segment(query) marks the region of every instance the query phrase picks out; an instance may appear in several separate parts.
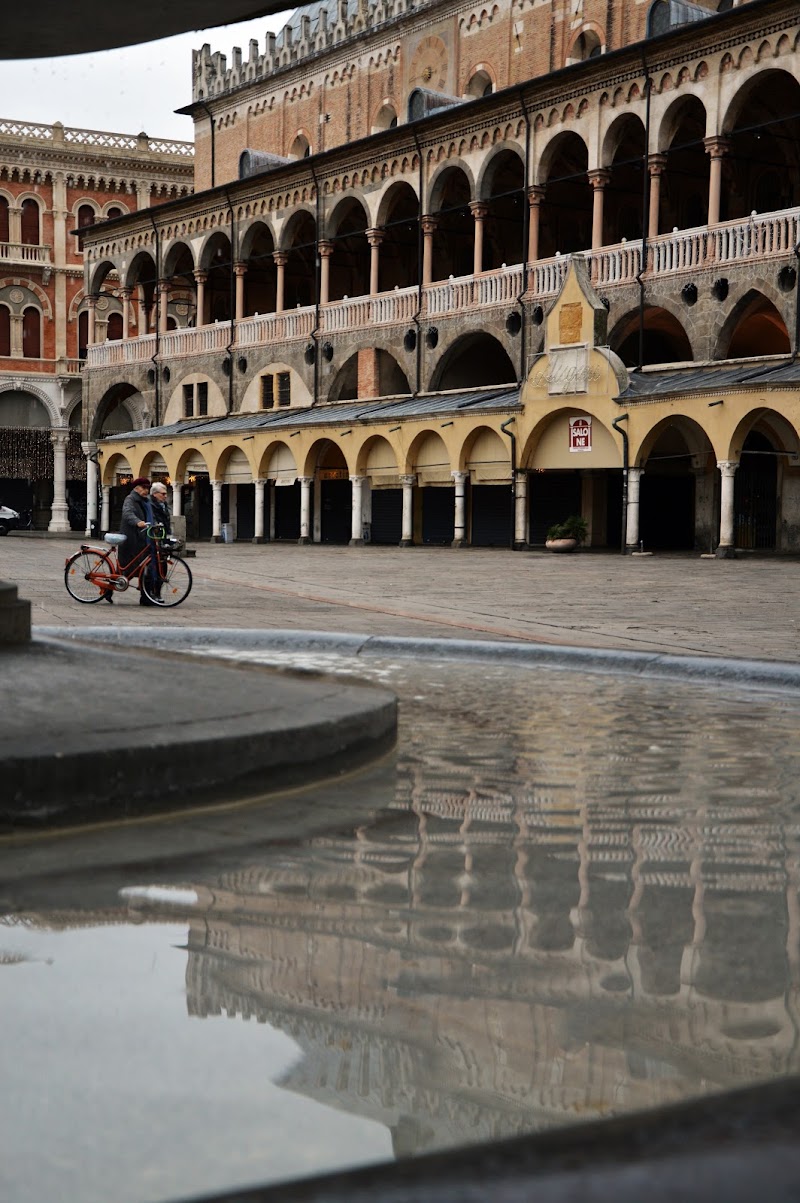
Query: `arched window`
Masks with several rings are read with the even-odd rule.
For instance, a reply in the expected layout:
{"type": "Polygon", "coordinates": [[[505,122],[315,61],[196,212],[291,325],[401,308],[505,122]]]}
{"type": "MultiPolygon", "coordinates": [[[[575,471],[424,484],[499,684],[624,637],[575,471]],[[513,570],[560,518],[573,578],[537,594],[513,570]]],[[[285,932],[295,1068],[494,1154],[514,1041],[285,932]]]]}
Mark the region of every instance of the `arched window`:
{"type": "Polygon", "coordinates": [[[82,360],[86,359],[88,339],[88,322],[89,316],[87,310],[82,310],[78,316],[78,358],[82,360]]]}
{"type": "Polygon", "coordinates": [[[106,337],[108,341],[112,341],[121,340],[123,328],[122,314],[115,312],[109,315],[107,326],[107,332],[106,337]]]}
{"type": "Polygon", "coordinates": [[[23,358],[41,358],[41,315],[38,309],[31,306],[23,310],[23,358]]]}
{"type": "Polygon", "coordinates": [[[479,98],[488,96],[492,94],[494,90],[494,85],[492,80],[488,73],[484,70],[478,70],[471,78],[468,83],[465,91],[465,95],[472,98],[479,98]]]}
{"type": "Polygon", "coordinates": [[[398,123],[397,114],[394,106],[389,103],[384,103],[376,115],[372,132],[376,133],[396,127],[398,123]]]}
{"type": "Polygon", "coordinates": [[[599,57],[604,50],[599,37],[594,30],[587,29],[582,32],[573,45],[568,61],[571,64],[582,62],[599,57]]]}
{"type": "Polygon", "coordinates": [[[88,204],[84,204],[79,207],[77,215],[77,224],[80,229],[91,226],[95,223],[96,216],[94,208],[88,204]]]}
{"type": "Polygon", "coordinates": [[[105,218],[109,220],[123,216],[122,210],[118,207],[112,207],[108,209],[105,218]]]}
{"type": "Polygon", "coordinates": [[[9,242],[9,206],[6,197],[0,197],[0,242],[9,242]]]}
{"type": "Polygon", "coordinates": [[[6,357],[10,356],[11,346],[10,311],[6,306],[0,304],[0,356],[6,357]]]}
{"type": "Polygon", "coordinates": [[[306,158],[310,156],[311,150],[308,139],[302,134],[298,134],[293,142],[289,152],[290,157],[297,159],[306,158]]]}
{"type": "Polygon", "coordinates": [[[40,215],[39,206],[35,200],[29,198],[23,201],[21,209],[21,242],[26,245],[40,245],[40,215]]]}

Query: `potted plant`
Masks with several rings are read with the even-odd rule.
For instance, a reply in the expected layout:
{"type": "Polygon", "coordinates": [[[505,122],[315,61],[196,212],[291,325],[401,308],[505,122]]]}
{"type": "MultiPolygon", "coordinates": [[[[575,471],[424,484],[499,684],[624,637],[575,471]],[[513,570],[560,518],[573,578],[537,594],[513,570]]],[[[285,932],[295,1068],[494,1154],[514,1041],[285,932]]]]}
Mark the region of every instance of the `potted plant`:
{"type": "Polygon", "coordinates": [[[554,524],[548,529],[545,544],[546,548],[552,551],[571,551],[584,542],[588,535],[588,523],[581,515],[572,515],[560,523],[554,524]]]}

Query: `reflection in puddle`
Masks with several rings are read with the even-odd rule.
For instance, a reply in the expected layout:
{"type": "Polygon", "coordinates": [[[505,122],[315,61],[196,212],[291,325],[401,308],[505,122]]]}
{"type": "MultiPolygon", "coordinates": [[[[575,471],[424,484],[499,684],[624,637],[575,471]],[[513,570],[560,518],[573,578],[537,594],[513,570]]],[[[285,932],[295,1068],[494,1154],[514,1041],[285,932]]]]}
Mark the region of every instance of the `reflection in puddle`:
{"type": "MultiPolygon", "coordinates": [[[[155,876],[117,893],[118,920],[185,922],[185,1008],[192,1020],[225,1014],[250,1024],[254,1051],[264,1030],[290,1037],[297,1054],[274,1079],[283,1092],[317,1106],[314,1124],[335,1113],[383,1125],[398,1156],[485,1140],[685,1098],[798,1070],[798,704],[785,696],[705,690],[695,685],[467,665],[352,662],[326,656],[323,668],[383,681],[401,696],[401,730],[394,792],[369,821],[347,821],[365,810],[358,777],[350,782],[334,828],[304,840],[271,842],[267,807],[261,838],[231,865],[197,864],[169,889],[155,876]]],[[[232,1165],[230,1182],[286,1176],[286,1166],[265,1158],[244,1175],[232,1165]]],[[[330,1153],[302,1161],[298,1134],[297,1174],[330,1168],[330,1153]]],[[[317,658],[261,656],[261,661],[318,667],[317,658]]]]}

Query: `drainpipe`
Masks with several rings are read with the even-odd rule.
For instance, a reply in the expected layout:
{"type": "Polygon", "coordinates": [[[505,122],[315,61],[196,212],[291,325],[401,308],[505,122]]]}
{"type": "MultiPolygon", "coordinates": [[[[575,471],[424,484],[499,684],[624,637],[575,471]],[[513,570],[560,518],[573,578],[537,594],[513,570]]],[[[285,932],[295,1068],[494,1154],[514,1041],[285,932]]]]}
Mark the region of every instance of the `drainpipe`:
{"type": "Polygon", "coordinates": [[[208,106],[205,102],[199,101],[197,106],[204,110],[210,121],[211,133],[211,187],[215,188],[215,127],[213,114],[208,106]]]}
{"type": "Polygon", "coordinates": [[[511,494],[512,498],[511,515],[511,549],[516,551],[516,525],[515,521],[516,507],[516,483],[517,461],[516,436],[507,428],[517,420],[512,416],[500,425],[501,431],[509,438],[511,447],[511,465],[512,473],[511,494]]]}
{"type": "Polygon", "coordinates": [[[530,175],[531,133],[531,125],[529,112],[525,104],[522,89],[518,93],[526,127],[525,156],[525,166],[524,170],[525,184],[523,191],[523,236],[522,259],[523,268],[522,291],[517,298],[522,323],[520,333],[521,338],[520,351],[519,384],[524,381],[526,373],[527,335],[526,313],[523,299],[527,292],[527,261],[530,219],[530,207],[527,196],[530,175]]]}
{"type": "Polygon", "coordinates": [[[647,269],[649,221],[649,194],[650,190],[649,155],[651,124],[651,100],[652,82],[644,52],[642,58],[645,81],[646,111],[645,118],[645,145],[643,157],[642,218],[642,244],[640,269],[636,276],[640,291],[639,300],[639,341],[638,370],[642,371],[644,356],[644,343],[645,287],[643,276],[647,269]]]}
{"type": "Polygon", "coordinates": [[[229,288],[230,326],[230,337],[226,349],[226,353],[228,364],[228,415],[232,414],[234,409],[234,364],[233,351],[236,335],[236,320],[235,316],[236,298],[236,290],[234,266],[238,251],[235,213],[228,189],[226,186],[224,190],[228,205],[231,221],[229,288]]]}
{"type": "Polygon", "coordinates": [[[618,424],[629,419],[629,415],[625,413],[612,420],[612,425],[622,438],[623,446],[623,477],[622,512],[621,555],[626,553],[627,526],[628,484],[629,460],[629,438],[626,430],[618,424]]]}
{"type": "Polygon", "coordinates": [[[421,330],[420,319],[423,307],[423,245],[422,212],[424,195],[423,158],[422,150],[415,124],[411,130],[417,150],[419,163],[418,182],[419,195],[418,224],[418,298],[417,309],[412,318],[416,329],[416,373],[415,386],[412,396],[417,397],[421,390],[421,330]]]}
{"type": "Polygon", "coordinates": [[[160,349],[160,317],[161,295],[160,285],[161,275],[161,247],[158,229],[151,210],[147,209],[154,232],[156,247],[156,277],[154,293],[155,305],[155,348],[151,361],[153,365],[155,382],[154,426],[160,426],[160,377],[158,360],[160,349]]]}
{"type": "Polygon", "coordinates": [[[319,247],[321,236],[321,193],[318,180],[312,159],[310,157],[308,163],[315,189],[315,210],[316,230],[315,253],[315,324],[311,336],[314,343],[314,359],[313,406],[319,403],[319,337],[321,333],[320,322],[321,257],[319,247]]]}

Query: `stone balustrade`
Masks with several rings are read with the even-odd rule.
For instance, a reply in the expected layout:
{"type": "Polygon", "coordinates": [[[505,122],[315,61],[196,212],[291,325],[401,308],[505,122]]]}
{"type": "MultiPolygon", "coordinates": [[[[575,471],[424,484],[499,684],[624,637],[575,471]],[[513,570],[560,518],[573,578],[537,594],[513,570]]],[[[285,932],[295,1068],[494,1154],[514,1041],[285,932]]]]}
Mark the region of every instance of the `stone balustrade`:
{"type": "Polygon", "coordinates": [[[23,243],[0,242],[0,260],[5,262],[44,265],[51,265],[51,247],[47,245],[35,245],[23,243]]]}

